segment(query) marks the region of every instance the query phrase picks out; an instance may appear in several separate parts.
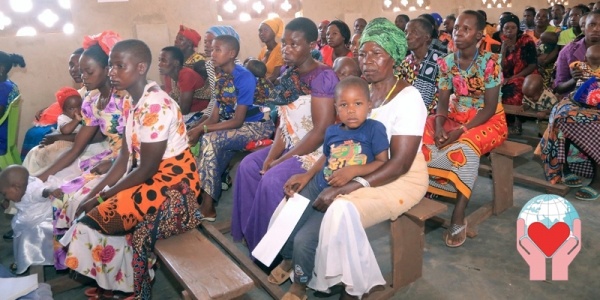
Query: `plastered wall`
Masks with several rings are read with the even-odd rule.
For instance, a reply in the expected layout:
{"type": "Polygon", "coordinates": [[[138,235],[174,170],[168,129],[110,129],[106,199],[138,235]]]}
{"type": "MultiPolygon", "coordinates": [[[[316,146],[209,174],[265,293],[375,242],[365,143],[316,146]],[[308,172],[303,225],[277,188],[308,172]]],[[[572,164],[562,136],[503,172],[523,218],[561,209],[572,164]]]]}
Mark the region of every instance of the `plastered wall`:
{"type": "MultiPolygon", "coordinates": [[[[95,0],[72,0],[72,14],[75,32],[69,36],[61,33],[40,35],[33,37],[0,37],[0,50],[23,55],[28,66],[24,69],[15,68],[8,76],[19,85],[24,100],[21,111],[19,137],[18,143],[22,144],[24,134],[31,124],[36,111],[54,102],[54,94],[60,87],[73,84],[67,70],[68,59],[72,51],[80,46],[84,35],[93,34],[106,30],[112,30],[119,33],[125,38],[136,38],[138,31],[156,27],[160,32],[151,41],[154,59],[162,47],[172,44],[180,23],[193,28],[202,33],[212,25],[221,24],[234,26],[240,35],[242,47],[240,57],[257,56],[262,46],[257,36],[257,30],[261,20],[254,20],[246,22],[217,22],[217,2],[213,0],[131,0],[127,2],[99,3],[95,0]]],[[[360,14],[367,20],[381,16],[394,20],[396,13],[382,13],[380,1],[354,0],[303,0],[303,15],[318,22],[324,19],[334,19],[349,20],[360,14]]],[[[439,12],[442,16],[468,9],[482,9],[481,0],[430,0],[431,12],[439,12]]],[[[486,9],[490,21],[496,23],[501,12],[509,10],[521,17],[524,8],[529,5],[539,8],[548,5],[545,0],[513,1],[513,7],[509,9],[486,9]]],[[[148,77],[159,78],[155,58],[148,77]]],[[[404,12],[412,18],[427,11],[404,12]]],[[[5,6],[8,0],[0,0],[0,6],[5,6]]],[[[141,36],[148,36],[145,31],[141,36]]]]}

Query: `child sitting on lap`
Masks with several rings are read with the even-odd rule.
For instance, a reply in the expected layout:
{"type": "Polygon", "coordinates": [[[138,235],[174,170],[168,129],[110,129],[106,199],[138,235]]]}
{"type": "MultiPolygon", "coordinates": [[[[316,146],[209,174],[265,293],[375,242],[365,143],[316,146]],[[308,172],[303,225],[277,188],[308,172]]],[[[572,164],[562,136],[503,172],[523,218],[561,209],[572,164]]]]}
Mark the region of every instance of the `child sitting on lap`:
{"type": "Polygon", "coordinates": [[[330,186],[340,187],[353,180],[363,183],[366,181],[361,177],[373,172],[388,160],[389,141],[386,134],[386,127],[378,121],[367,118],[372,106],[367,82],[358,77],[351,76],[339,82],[335,89],[335,107],[341,123],[330,126],[326,131],[323,146],[323,155],[307,173],[292,176],[287,182],[284,187],[285,194],[290,197],[297,193],[310,200],[313,207],[308,207],[303,214],[281,252],[284,261],[274,270],[269,278],[270,282],[280,284],[289,276],[292,263],[295,267],[294,283],[307,284],[306,279],[297,270],[308,269],[305,265],[315,263],[302,260],[305,257],[296,257],[295,247],[310,248],[316,250],[317,244],[311,244],[295,245],[296,234],[302,230],[302,236],[311,235],[318,236],[320,225],[305,221],[315,214],[323,214],[314,204],[321,191],[330,186]]]}
{"type": "MultiPolygon", "coordinates": [[[[73,134],[78,132],[81,126],[80,124],[82,119],[81,113],[82,99],[78,91],[70,87],[62,87],[56,94],[56,99],[62,109],[62,114],[58,116],[57,125],[57,131],[64,135],[73,134]]],[[[44,170],[49,166],[63,153],[73,146],[73,142],[63,140],[59,140],[50,145],[34,147],[27,156],[23,164],[33,175],[37,174],[44,170]]]]}
{"type": "Polygon", "coordinates": [[[38,178],[29,176],[29,172],[21,165],[11,165],[0,173],[0,192],[5,196],[2,205],[5,210],[9,205],[9,201],[13,201],[18,211],[12,220],[11,225],[14,232],[13,239],[13,245],[17,274],[25,272],[30,265],[54,265],[52,216],[53,210],[49,197],[61,198],[63,194],[62,190],[57,188],[51,188],[45,184],[38,178]]]}
{"type": "Polygon", "coordinates": [[[359,66],[353,58],[348,57],[344,56],[345,57],[340,57],[335,60],[333,64],[333,70],[336,74],[340,81],[341,80],[347,77],[352,76],[361,77],[361,72],[359,66]]]}
{"type": "Polygon", "coordinates": [[[580,87],[584,82],[588,80],[593,76],[600,79],[600,45],[591,45],[586,51],[585,62],[575,61],[570,64],[570,69],[579,69],[582,73],[582,78],[577,81],[576,85],[576,89],[580,87]]]}

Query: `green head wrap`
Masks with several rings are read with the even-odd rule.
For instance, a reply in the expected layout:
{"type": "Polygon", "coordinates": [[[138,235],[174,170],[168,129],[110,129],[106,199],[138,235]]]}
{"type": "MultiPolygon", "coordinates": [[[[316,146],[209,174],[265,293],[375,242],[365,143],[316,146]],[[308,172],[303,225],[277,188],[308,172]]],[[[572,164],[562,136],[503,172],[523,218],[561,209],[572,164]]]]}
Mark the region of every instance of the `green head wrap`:
{"type": "Polygon", "coordinates": [[[380,18],[376,18],[369,22],[363,31],[360,41],[360,47],[367,42],[374,42],[383,48],[395,61],[394,67],[398,66],[403,60],[407,52],[407,45],[405,33],[396,27],[392,22],[385,18],[381,17],[380,18]]]}

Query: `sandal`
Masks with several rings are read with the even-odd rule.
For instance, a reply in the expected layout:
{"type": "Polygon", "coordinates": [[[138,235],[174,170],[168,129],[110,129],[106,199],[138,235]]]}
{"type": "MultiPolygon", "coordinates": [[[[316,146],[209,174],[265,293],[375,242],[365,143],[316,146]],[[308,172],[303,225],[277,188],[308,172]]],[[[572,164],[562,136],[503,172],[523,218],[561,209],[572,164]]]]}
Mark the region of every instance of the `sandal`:
{"type": "Polygon", "coordinates": [[[586,186],[579,189],[578,192],[582,192],[591,196],[592,197],[583,197],[575,195],[575,197],[577,200],[588,201],[592,201],[596,200],[600,197],[600,193],[591,187],[590,186],[586,186]]]}
{"type": "Polygon", "coordinates": [[[582,186],[582,182],[580,178],[576,175],[572,173],[565,176],[563,176],[562,182],[567,186],[573,188],[580,187],[582,186]],[[574,181],[579,181],[579,183],[573,184],[574,183],[569,184],[569,182],[573,182],[574,181]]]}
{"type": "Polygon", "coordinates": [[[467,222],[465,219],[465,224],[463,225],[452,224],[443,234],[443,238],[445,242],[448,247],[454,248],[462,246],[465,242],[467,237],[466,232],[467,226],[467,222]],[[450,238],[455,236],[459,234],[461,234],[461,232],[464,232],[464,238],[458,244],[454,245],[450,244],[450,238]]]}
{"type": "Polygon", "coordinates": [[[516,135],[522,135],[523,131],[522,126],[511,126],[509,129],[509,134],[516,135]]]}
{"type": "Polygon", "coordinates": [[[103,288],[97,287],[93,287],[95,288],[89,288],[84,291],[84,295],[90,298],[89,299],[89,300],[96,299],[113,298],[115,294],[111,291],[102,289],[103,288]]]}
{"type": "Polygon", "coordinates": [[[287,281],[290,277],[291,273],[291,270],[287,271],[286,271],[280,266],[278,266],[274,269],[273,269],[268,277],[268,281],[273,284],[280,285],[287,281]]]}
{"type": "Polygon", "coordinates": [[[307,300],[307,295],[304,295],[302,299],[295,295],[289,292],[287,292],[283,297],[281,300],[307,300]]]}

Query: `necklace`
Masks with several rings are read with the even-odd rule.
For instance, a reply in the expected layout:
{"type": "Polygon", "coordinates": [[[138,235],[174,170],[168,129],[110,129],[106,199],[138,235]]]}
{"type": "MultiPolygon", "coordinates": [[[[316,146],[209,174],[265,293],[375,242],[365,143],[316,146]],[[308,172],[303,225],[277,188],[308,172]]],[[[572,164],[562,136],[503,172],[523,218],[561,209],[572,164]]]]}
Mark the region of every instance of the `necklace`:
{"type": "Polygon", "coordinates": [[[399,81],[399,77],[397,77],[397,79],[394,85],[388,93],[386,97],[383,102],[382,102],[378,108],[382,107],[389,99],[389,98],[393,92],[396,88],[397,85],[399,81]]]}
{"type": "MultiPolygon", "coordinates": [[[[467,68],[467,69],[463,70],[466,72],[468,72],[472,66],[479,54],[479,53],[478,49],[476,53],[473,58],[473,59],[467,68]]],[[[459,68],[459,70],[464,71],[460,68],[460,51],[456,52],[456,54],[457,58],[456,59],[456,64],[459,68]]]]}

